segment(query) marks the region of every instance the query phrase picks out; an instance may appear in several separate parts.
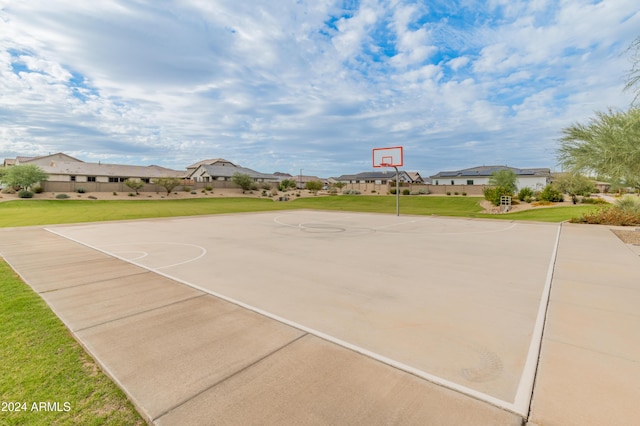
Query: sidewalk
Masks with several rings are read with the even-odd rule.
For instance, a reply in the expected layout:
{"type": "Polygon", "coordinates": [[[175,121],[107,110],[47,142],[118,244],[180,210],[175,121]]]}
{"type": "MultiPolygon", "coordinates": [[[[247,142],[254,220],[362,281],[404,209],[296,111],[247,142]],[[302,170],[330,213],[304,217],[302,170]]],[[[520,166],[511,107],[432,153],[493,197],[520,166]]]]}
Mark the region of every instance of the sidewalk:
{"type": "MultiPolygon", "coordinates": [[[[523,419],[516,415],[429,382],[250,311],[37,228],[0,229],[0,255],[42,296],[78,339],[125,392],[148,422],[159,425],[250,424],[275,424],[522,425],[523,419]]],[[[529,423],[543,425],[627,425],[637,420],[637,403],[640,397],[640,256],[605,227],[563,224],[529,423]]]]}

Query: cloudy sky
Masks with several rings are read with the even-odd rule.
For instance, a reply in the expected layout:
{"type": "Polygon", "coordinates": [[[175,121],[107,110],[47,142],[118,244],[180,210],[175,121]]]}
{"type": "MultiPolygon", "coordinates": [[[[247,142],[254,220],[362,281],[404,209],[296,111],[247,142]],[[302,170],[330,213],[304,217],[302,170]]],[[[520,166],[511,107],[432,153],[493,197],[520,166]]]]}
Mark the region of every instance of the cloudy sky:
{"type": "Polygon", "coordinates": [[[180,169],[202,159],[220,157],[264,173],[277,171],[325,177],[371,170],[371,148],[403,145],[406,169],[426,175],[485,164],[557,169],[555,152],[561,129],[577,122],[587,122],[596,110],[627,109],[633,95],[622,91],[631,63],[627,48],[640,33],[640,5],[637,0],[215,0],[92,0],[0,0],[0,159],[24,155],[43,155],[61,151],[85,161],[145,165],[155,164],[180,169]]]}

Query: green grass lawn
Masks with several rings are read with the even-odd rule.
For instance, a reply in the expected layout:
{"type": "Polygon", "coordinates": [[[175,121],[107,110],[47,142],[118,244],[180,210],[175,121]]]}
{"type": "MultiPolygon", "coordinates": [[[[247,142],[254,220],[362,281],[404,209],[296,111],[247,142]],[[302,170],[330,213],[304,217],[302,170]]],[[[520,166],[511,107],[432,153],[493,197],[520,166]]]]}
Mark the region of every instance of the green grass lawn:
{"type": "Polygon", "coordinates": [[[141,425],[146,424],[121,391],[98,367],[93,360],[74,339],[64,325],[48,307],[44,301],[35,293],[0,259],[0,350],[0,400],[2,404],[0,415],[0,425],[141,425]]]}
{"type": "MultiPolygon", "coordinates": [[[[396,214],[396,198],[391,196],[319,196],[296,199],[289,202],[275,202],[270,199],[258,198],[207,198],[176,200],[122,200],[118,201],[88,200],[20,200],[0,203],[0,227],[15,227],[22,226],[151,218],[278,210],[309,209],[383,213],[396,214]]],[[[440,197],[400,196],[400,214],[421,215],[431,215],[558,222],[568,220],[596,207],[593,206],[569,206],[535,209],[522,212],[498,215],[483,214],[479,203],[480,197],[440,197]]]]}

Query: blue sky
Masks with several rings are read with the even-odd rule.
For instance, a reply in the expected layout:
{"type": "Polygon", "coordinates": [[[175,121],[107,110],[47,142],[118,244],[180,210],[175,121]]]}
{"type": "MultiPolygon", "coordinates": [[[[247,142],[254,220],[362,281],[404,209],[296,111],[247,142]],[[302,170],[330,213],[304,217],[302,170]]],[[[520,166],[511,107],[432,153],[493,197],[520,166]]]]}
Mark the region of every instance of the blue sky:
{"type": "Polygon", "coordinates": [[[640,34],[640,4],[635,0],[444,0],[422,1],[387,0],[303,1],[289,0],[75,1],[0,1],[0,158],[64,152],[85,161],[144,165],[155,164],[180,169],[202,159],[220,157],[262,172],[291,172],[325,177],[371,170],[371,148],[403,145],[406,169],[426,175],[480,165],[556,168],[556,148],[561,129],[577,122],[587,122],[595,111],[628,108],[633,95],[622,91],[631,63],[627,48],[640,34]]]}

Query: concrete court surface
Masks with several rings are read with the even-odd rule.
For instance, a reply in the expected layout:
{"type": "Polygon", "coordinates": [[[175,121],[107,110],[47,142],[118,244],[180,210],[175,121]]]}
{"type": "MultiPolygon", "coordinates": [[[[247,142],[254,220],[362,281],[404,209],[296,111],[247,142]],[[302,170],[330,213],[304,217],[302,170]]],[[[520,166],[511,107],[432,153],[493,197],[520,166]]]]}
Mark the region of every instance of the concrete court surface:
{"type": "MultiPolygon", "coordinates": [[[[546,283],[555,261],[554,283],[566,268],[569,285],[563,296],[573,305],[575,286],[588,285],[603,294],[611,294],[605,282],[622,291],[628,302],[613,334],[633,337],[633,297],[638,295],[639,258],[605,228],[587,227],[599,231],[598,245],[606,243],[609,255],[594,272],[593,254],[581,234],[564,236],[585,228],[565,226],[555,259],[559,225],[343,213],[285,212],[52,227],[51,231],[101,251],[91,250],[46,232],[42,248],[47,260],[34,256],[35,244],[0,245],[0,252],[46,300],[150,419],[159,424],[177,424],[201,414],[192,424],[206,424],[205,417],[242,412],[228,419],[250,420],[254,400],[267,401],[280,424],[307,412],[301,423],[370,423],[361,413],[368,412],[382,424],[517,424],[527,416],[534,372],[525,372],[533,354],[537,365],[535,329],[544,313],[546,283]],[[599,267],[622,262],[626,272],[608,271],[606,282],[599,267]],[[299,392],[311,376],[317,390],[309,396],[299,392]],[[241,355],[234,349],[239,335],[243,335],[241,355]],[[178,366],[165,370],[161,365],[168,359],[178,366]],[[385,386],[390,380],[396,395],[385,386]],[[294,414],[286,401],[294,401],[294,414]],[[230,304],[212,294],[238,303],[230,304]],[[353,386],[359,389],[353,402],[353,386]],[[131,263],[117,262],[114,255],[131,263]],[[573,267],[582,275],[573,277],[573,267]],[[326,371],[340,372],[338,378],[326,371]],[[68,250],[51,250],[62,245],[68,250]]],[[[577,333],[590,343],[584,348],[571,340],[580,324],[560,318],[543,350],[530,420],[546,424],[595,424],[602,392],[590,390],[594,404],[588,398],[566,409],[586,387],[579,380],[568,396],[563,380],[566,360],[553,358],[573,351],[577,359],[608,356],[600,340],[590,332],[577,333]],[[586,412],[583,421],[573,423],[575,411],[586,412]]],[[[626,395],[638,398],[638,343],[621,337],[607,362],[608,369],[627,379],[626,395]]],[[[632,418],[618,405],[626,398],[607,392],[607,402],[623,420],[632,418]]],[[[590,368],[588,376],[610,386],[610,376],[590,368]]],[[[562,315],[567,308],[552,298],[549,315],[562,315]]],[[[582,312],[588,319],[602,301],[598,296],[582,312]]],[[[609,297],[608,312],[619,310],[619,298],[609,297]]],[[[596,330],[610,336],[612,331],[599,326],[596,330]]]]}

